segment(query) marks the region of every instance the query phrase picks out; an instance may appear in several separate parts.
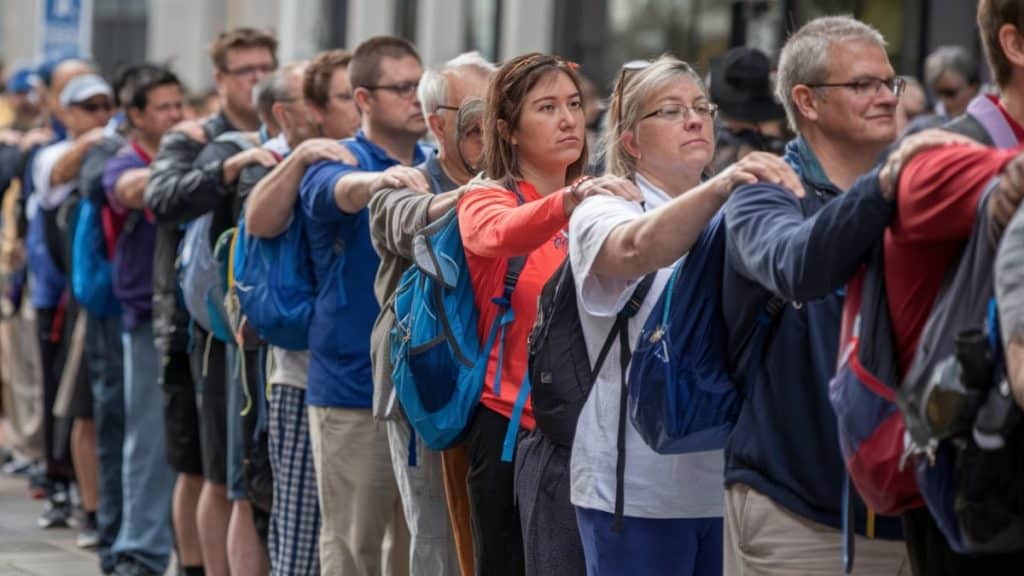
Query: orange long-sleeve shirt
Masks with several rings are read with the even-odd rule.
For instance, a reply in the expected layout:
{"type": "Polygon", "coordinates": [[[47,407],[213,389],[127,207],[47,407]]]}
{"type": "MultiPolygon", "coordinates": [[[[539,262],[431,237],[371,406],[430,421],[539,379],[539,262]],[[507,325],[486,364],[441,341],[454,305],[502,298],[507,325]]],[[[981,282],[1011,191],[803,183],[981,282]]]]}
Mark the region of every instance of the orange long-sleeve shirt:
{"type": "MultiPolygon", "coordinates": [[[[501,296],[508,258],[528,255],[511,300],[515,320],[506,327],[505,348],[501,378],[500,396],[495,394],[494,380],[497,369],[498,344],[490,350],[484,390],[481,402],[486,407],[509,418],[527,370],[528,358],[527,340],[536,316],[538,300],[544,285],[567,256],[568,243],[565,231],[568,221],[564,207],[564,194],[557,192],[542,198],[531,184],[522,180],[518,184],[525,203],[518,206],[514,192],[500,188],[477,189],[465,195],[458,204],[458,218],[479,315],[478,336],[483,343],[500,309],[491,299],[501,296]]],[[[531,430],[535,427],[531,402],[527,401],[522,413],[521,426],[531,430]]]]}

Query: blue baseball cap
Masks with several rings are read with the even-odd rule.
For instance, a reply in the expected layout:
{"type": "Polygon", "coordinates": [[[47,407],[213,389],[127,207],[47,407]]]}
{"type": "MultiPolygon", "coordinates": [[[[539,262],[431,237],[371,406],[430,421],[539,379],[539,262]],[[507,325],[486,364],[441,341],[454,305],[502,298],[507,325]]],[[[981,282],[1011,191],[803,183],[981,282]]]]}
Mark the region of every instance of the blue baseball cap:
{"type": "Polygon", "coordinates": [[[13,73],[7,80],[6,88],[9,92],[22,94],[31,92],[39,84],[39,79],[35,72],[28,68],[20,68],[13,73]]]}

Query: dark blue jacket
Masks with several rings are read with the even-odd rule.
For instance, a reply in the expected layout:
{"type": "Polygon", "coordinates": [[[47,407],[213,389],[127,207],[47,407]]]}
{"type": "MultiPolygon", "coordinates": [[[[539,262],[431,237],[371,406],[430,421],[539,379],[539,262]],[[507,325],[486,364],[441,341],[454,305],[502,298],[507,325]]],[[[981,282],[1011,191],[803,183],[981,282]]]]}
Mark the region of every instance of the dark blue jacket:
{"type": "MultiPolygon", "coordinates": [[[[801,138],[789,144],[785,159],[799,173],[807,193],[802,200],[779,186],[760,184],[745,186],[735,191],[726,206],[727,258],[723,279],[724,315],[729,332],[730,352],[735,356],[755,319],[773,294],[788,302],[776,319],[759,363],[748,365],[743,384],[746,395],[741,414],[726,448],[726,486],[742,483],[762,493],[779,505],[807,519],[841,530],[842,485],[846,472],[838,443],[836,419],[828,397],[829,383],[836,371],[844,286],[854,274],[874,242],[880,239],[894,209],[879,193],[877,169],[862,177],[845,194],[829,181],[816,158],[801,138]]],[[[900,538],[898,518],[878,518],[875,535],[887,538],[900,538]]],[[[866,513],[862,504],[857,502],[856,527],[864,535],[866,513]]]]}

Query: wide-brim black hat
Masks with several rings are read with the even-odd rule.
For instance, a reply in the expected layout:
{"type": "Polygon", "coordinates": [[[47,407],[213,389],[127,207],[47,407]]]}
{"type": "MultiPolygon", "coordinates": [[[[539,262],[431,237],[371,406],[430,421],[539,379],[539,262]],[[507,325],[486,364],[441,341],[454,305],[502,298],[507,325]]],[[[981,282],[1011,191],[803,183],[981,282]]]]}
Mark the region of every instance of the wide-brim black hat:
{"type": "Polygon", "coordinates": [[[772,90],[771,65],[769,58],[760,50],[744,47],[735,47],[712,61],[710,84],[711,99],[717,104],[722,114],[727,118],[750,122],[761,122],[785,118],[785,110],[776,100],[772,90]]]}

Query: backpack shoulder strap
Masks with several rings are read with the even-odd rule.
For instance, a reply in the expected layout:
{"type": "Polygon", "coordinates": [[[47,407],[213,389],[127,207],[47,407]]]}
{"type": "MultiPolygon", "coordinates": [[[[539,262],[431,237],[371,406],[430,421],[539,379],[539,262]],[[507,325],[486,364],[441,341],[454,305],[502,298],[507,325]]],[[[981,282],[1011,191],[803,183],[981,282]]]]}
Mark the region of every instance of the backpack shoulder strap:
{"type": "Polygon", "coordinates": [[[993,141],[985,127],[978,119],[969,114],[963,114],[945,125],[943,129],[948,131],[966,136],[974,140],[987,146],[993,146],[993,141]]]}

